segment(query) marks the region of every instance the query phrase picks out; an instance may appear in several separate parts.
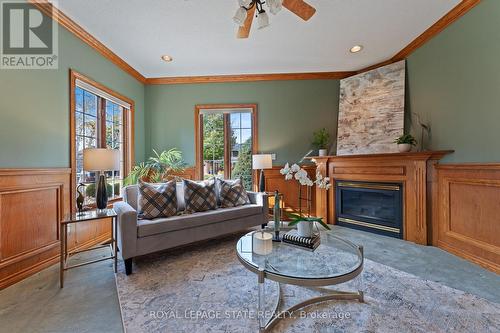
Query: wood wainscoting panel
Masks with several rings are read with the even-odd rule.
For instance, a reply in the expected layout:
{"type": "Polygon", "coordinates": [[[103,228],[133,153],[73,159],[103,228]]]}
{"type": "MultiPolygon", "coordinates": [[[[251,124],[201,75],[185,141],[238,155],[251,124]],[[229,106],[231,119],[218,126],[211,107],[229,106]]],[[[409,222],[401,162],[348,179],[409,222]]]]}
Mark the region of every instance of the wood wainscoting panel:
{"type": "Polygon", "coordinates": [[[498,273],[500,272],[500,216],[499,212],[500,202],[500,164],[472,164],[454,165],[438,165],[438,179],[439,187],[437,223],[437,246],[475,262],[498,273]]]}
{"type": "Polygon", "coordinates": [[[0,190],[0,228],[1,232],[0,239],[1,248],[0,257],[0,267],[15,260],[22,260],[23,257],[40,249],[47,249],[58,245],[59,235],[58,221],[60,220],[59,205],[59,199],[61,196],[62,184],[55,184],[52,186],[45,186],[38,188],[25,188],[0,190]]]}
{"type": "Polygon", "coordinates": [[[0,169],[0,289],[4,288],[57,262],[59,253],[59,222],[64,214],[70,211],[69,200],[70,168],[54,168],[52,169],[0,169]]]}
{"type": "MultiPolygon", "coordinates": [[[[291,180],[285,180],[285,177],[279,173],[283,166],[276,166],[271,169],[264,170],[266,191],[271,193],[277,190],[284,195],[283,196],[285,211],[291,213],[299,213],[299,184],[295,179],[291,180]]],[[[316,190],[312,189],[311,215],[315,217],[316,211],[316,190]]],[[[316,167],[315,165],[311,165],[303,167],[308,173],[310,178],[314,180],[316,167]]],[[[302,196],[306,197],[307,186],[302,186],[302,196]]],[[[307,209],[305,200],[302,203],[302,211],[305,213],[307,209]]],[[[286,219],[286,216],[282,218],[286,219]]]]}

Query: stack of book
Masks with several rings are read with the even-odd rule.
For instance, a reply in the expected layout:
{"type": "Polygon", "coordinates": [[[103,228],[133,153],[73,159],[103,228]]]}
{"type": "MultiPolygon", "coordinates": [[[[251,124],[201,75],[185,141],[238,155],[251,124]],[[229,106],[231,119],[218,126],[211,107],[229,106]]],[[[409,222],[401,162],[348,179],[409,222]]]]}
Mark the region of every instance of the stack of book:
{"type": "Polygon", "coordinates": [[[319,246],[320,242],[320,236],[316,234],[312,237],[305,237],[299,236],[298,231],[294,229],[289,231],[282,236],[282,242],[286,243],[286,244],[313,251],[319,246]]]}

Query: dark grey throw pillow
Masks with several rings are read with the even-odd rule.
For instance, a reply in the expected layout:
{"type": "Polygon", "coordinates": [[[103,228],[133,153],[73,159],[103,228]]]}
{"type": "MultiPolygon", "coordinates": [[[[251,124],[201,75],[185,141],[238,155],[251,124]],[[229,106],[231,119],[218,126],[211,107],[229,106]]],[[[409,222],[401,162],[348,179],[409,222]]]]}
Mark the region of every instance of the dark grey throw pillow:
{"type": "Polygon", "coordinates": [[[200,212],[217,209],[217,199],[215,187],[215,183],[214,180],[197,182],[184,179],[184,190],[185,212],[189,214],[191,213],[200,212]]]}
{"type": "Polygon", "coordinates": [[[236,180],[227,180],[217,179],[218,183],[220,203],[220,206],[224,208],[242,206],[242,205],[251,204],[247,193],[240,179],[236,180]]]}

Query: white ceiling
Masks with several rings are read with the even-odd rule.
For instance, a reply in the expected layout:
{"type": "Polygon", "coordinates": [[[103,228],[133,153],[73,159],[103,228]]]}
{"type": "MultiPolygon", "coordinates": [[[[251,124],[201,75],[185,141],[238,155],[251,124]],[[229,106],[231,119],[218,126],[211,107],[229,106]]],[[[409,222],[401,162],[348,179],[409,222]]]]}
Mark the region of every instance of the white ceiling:
{"type": "Polygon", "coordinates": [[[391,58],[460,2],[460,0],[305,0],[318,10],[307,23],[284,8],[276,16],[270,15],[271,26],[258,31],[255,19],[249,39],[236,39],[237,26],[231,20],[238,6],[236,0],[59,0],[57,5],[65,13],[133,67],[146,77],[243,74],[343,71],[357,70],[391,58]],[[357,54],[351,54],[348,49],[356,44],[363,44],[364,50],[357,54]],[[172,55],[174,62],[164,63],[159,57],[164,54],[172,55]]]}

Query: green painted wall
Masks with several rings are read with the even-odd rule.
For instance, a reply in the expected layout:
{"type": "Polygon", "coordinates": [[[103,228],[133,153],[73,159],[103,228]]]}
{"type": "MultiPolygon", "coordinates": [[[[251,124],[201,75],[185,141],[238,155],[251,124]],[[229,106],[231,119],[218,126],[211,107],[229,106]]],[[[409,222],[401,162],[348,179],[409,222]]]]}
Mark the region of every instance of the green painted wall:
{"type": "Polygon", "coordinates": [[[276,165],[281,165],[288,161],[294,162],[301,158],[309,149],[313,131],[325,126],[335,136],[338,108],[339,80],[312,80],[310,81],[285,81],[176,85],[165,85],[145,86],[145,97],[147,113],[146,132],[149,136],[146,140],[146,150],[148,154],[153,149],[164,149],[176,147],[183,151],[187,163],[193,165],[195,160],[194,149],[194,109],[196,104],[253,103],[258,104],[259,151],[277,153],[276,165]]]}
{"type": "Polygon", "coordinates": [[[0,70],[0,168],[9,168],[70,167],[69,148],[69,69],[71,68],[134,100],[136,105],[135,120],[135,144],[136,160],[140,161],[144,159],[145,138],[144,133],[145,124],[144,107],[144,85],[139,82],[75,37],[61,26],[59,32],[59,70],[0,70]]]}
{"type": "Polygon", "coordinates": [[[500,162],[500,156],[500,0],[483,0],[481,3],[410,56],[407,62],[408,68],[408,98],[407,103],[410,110],[417,113],[431,124],[432,130],[429,146],[433,149],[454,149],[455,153],[446,158],[445,162],[500,162]]]}

